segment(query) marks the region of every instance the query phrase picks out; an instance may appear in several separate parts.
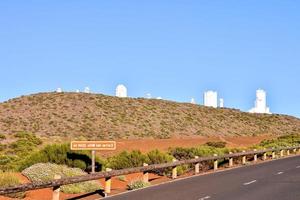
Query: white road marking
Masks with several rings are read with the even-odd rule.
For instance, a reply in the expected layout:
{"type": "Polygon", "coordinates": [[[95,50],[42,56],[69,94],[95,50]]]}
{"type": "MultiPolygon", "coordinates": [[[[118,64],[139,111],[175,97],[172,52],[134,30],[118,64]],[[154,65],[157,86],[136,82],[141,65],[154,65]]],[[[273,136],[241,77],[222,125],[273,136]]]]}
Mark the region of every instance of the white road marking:
{"type": "Polygon", "coordinates": [[[246,186],[247,185],[249,185],[253,183],[257,182],[257,180],[253,180],[253,181],[242,184],[246,186]]]}
{"type": "Polygon", "coordinates": [[[204,197],[197,200],[204,200],[212,198],[209,196],[204,197]]]}
{"type": "Polygon", "coordinates": [[[300,168],[300,166],[295,167],[298,168],[300,168]]]}
{"type": "Polygon", "coordinates": [[[285,172],[278,172],[277,175],[283,174],[285,172]]]}

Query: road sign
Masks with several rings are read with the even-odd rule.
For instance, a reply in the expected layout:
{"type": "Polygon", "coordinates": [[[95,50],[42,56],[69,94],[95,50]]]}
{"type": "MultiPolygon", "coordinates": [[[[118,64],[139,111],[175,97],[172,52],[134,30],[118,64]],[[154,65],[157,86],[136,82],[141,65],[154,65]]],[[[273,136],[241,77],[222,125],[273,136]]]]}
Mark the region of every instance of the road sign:
{"type": "Polygon", "coordinates": [[[103,151],[116,150],[116,142],[114,141],[72,141],[71,144],[71,150],[91,150],[92,152],[92,173],[95,173],[95,151],[103,151]]]}
{"type": "Polygon", "coordinates": [[[99,150],[103,151],[108,150],[116,150],[116,142],[114,141],[72,141],[71,144],[71,150],[99,150]]]}

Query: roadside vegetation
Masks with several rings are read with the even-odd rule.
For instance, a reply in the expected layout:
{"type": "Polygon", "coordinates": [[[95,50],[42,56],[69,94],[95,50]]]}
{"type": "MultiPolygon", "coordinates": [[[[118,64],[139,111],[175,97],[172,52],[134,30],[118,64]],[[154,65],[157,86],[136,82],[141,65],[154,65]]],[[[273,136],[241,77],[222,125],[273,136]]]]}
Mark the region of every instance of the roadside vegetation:
{"type": "MultiPolygon", "coordinates": [[[[37,163],[53,163],[57,164],[64,165],[75,168],[79,168],[85,171],[90,171],[91,153],[87,151],[71,151],[68,143],[62,144],[53,144],[44,146],[42,140],[32,133],[24,132],[19,132],[12,137],[10,143],[4,144],[0,143],[0,171],[21,171],[37,163]]],[[[102,170],[103,161],[99,158],[96,158],[96,162],[97,170],[100,171],[102,170]]]]}
{"type": "MultiPolygon", "coordinates": [[[[2,143],[0,140],[0,170],[5,171],[17,171],[20,164],[23,160],[27,158],[30,154],[38,149],[42,144],[42,140],[39,138],[34,134],[26,132],[20,132],[15,134],[10,138],[10,142],[8,143],[2,143]]],[[[1,138],[6,138],[4,134],[1,138]]]]}
{"type": "MultiPolygon", "coordinates": [[[[78,168],[84,171],[89,172],[91,169],[91,153],[88,151],[71,151],[69,143],[61,144],[51,144],[43,146],[42,144],[42,140],[33,134],[25,132],[21,132],[16,134],[15,134],[11,143],[5,144],[1,144],[0,149],[0,171],[21,171],[37,163],[52,163],[60,165],[64,165],[73,168],[78,168]]],[[[124,151],[111,157],[103,159],[96,157],[96,163],[97,171],[101,171],[107,167],[114,169],[122,169],[142,166],[143,163],[152,164],[157,164],[170,162],[174,159],[180,160],[196,158],[194,157],[196,156],[200,157],[226,154],[230,152],[240,152],[247,149],[243,148],[227,148],[225,142],[219,141],[214,142],[209,142],[203,145],[191,148],[185,148],[181,147],[171,148],[166,152],[162,152],[158,150],[153,150],[147,153],[143,153],[138,150],[130,151],[132,152],[124,151]]],[[[250,147],[249,149],[257,149],[296,146],[300,145],[300,135],[292,134],[268,140],[263,140],[260,144],[250,147]]]]}
{"type": "MultiPolygon", "coordinates": [[[[62,179],[63,178],[71,177],[76,176],[83,175],[87,174],[87,173],[78,168],[70,168],[64,165],[60,165],[48,163],[38,163],[22,171],[22,174],[26,176],[32,183],[53,180],[55,175],[60,175],[62,179]]],[[[61,187],[61,191],[65,193],[71,194],[84,193],[93,192],[101,189],[100,184],[99,182],[95,181],[89,181],[87,182],[77,183],[63,186],[61,187]]]]}
{"type": "MultiPolygon", "coordinates": [[[[66,143],[64,144],[56,144],[48,145],[41,149],[33,153],[22,161],[18,167],[19,172],[20,171],[34,164],[39,163],[53,163],[57,164],[64,165],[75,168],[79,168],[86,171],[90,171],[91,156],[89,151],[71,151],[70,148],[70,144],[66,143]]],[[[99,171],[101,171],[103,161],[101,161],[98,157],[96,160],[96,167],[97,165],[99,171]]]]}
{"type": "MultiPolygon", "coordinates": [[[[40,181],[44,181],[53,179],[55,174],[59,174],[63,177],[68,177],[85,174],[90,171],[91,156],[90,152],[80,151],[71,151],[68,143],[60,144],[43,145],[42,140],[33,134],[25,132],[21,132],[14,135],[10,143],[2,144],[4,147],[0,151],[0,171],[4,171],[0,173],[0,187],[4,187],[19,184],[18,178],[10,172],[20,172],[34,182],[40,181]]],[[[102,171],[108,167],[116,170],[120,169],[144,166],[143,163],[152,164],[158,164],[172,162],[173,159],[180,160],[196,158],[195,156],[201,157],[226,154],[230,152],[241,152],[242,150],[285,147],[296,146],[300,146],[300,135],[294,134],[283,136],[276,138],[262,141],[260,144],[253,146],[248,149],[242,148],[227,148],[225,142],[209,142],[203,145],[191,148],[181,148],[183,147],[171,148],[165,152],[157,150],[153,150],[147,153],[143,153],[137,150],[129,152],[125,151],[111,157],[104,159],[96,157],[96,171],[102,171]]],[[[79,193],[93,191],[100,189],[99,183],[93,182],[88,182],[83,184],[75,184],[68,186],[64,186],[62,190],[67,193],[79,193]]],[[[134,180],[127,185],[129,190],[146,187],[148,183],[144,183],[140,180],[134,180]]],[[[194,169],[192,165],[183,165],[177,167],[178,176],[194,169]]],[[[154,170],[152,173],[169,176],[171,175],[171,169],[154,170]]],[[[206,170],[212,168],[212,162],[202,162],[199,169],[206,170]]],[[[225,160],[219,160],[220,165],[226,163],[225,160]]],[[[120,177],[119,180],[125,180],[125,177],[120,177]]],[[[17,194],[22,196],[23,194],[17,194]]]]}
{"type": "Polygon", "coordinates": [[[259,146],[263,147],[264,148],[268,148],[275,147],[273,148],[286,147],[299,146],[300,144],[300,135],[294,134],[289,135],[281,136],[275,139],[267,140],[262,141],[259,146]]]}
{"type": "MultiPolygon", "coordinates": [[[[8,187],[17,185],[21,183],[18,177],[14,174],[10,172],[0,172],[0,188],[3,187],[8,187]]],[[[20,199],[25,197],[25,193],[21,192],[22,193],[18,193],[6,195],[8,197],[16,199],[20,199]]]]}
{"type": "Polygon", "coordinates": [[[141,179],[137,179],[130,181],[127,186],[127,189],[130,190],[134,190],[143,188],[148,187],[151,185],[149,182],[145,182],[141,179]]]}

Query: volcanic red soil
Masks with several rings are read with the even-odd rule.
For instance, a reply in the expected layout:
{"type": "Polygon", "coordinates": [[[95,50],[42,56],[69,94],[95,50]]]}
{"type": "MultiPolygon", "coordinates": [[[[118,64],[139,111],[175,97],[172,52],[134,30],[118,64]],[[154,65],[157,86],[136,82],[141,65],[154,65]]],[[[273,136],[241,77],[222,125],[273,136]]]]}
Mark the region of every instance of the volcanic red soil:
{"type": "MultiPolygon", "coordinates": [[[[117,150],[112,152],[100,152],[101,156],[107,156],[112,155],[125,150],[129,151],[134,150],[139,150],[144,153],[150,151],[154,149],[158,149],[162,151],[166,151],[171,147],[195,147],[199,145],[203,144],[209,141],[223,141],[227,143],[227,147],[247,147],[256,144],[265,139],[269,139],[272,137],[267,135],[261,135],[263,136],[252,137],[248,136],[240,137],[204,137],[184,138],[180,138],[153,140],[149,139],[137,140],[123,140],[117,141],[117,150]]],[[[124,176],[125,180],[121,180],[120,178],[116,177],[112,178],[112,193],[110,194],[115,194],[127,191],[127,184],[131,181],[139,178],[143,175],[141,173],[137,173],[124,176]]],[[[30,191],[26,192],[25,200],[51,200],[52,196],[52,189],[39,189],[41,190],[30,191]]],[[[61,193],[61,199],[82,199],[87,200],[98,199],[102,196],[99,194],[92,194],[88,195],[82,194],[78,194],[74,195],[61,193]]],[[[153,185],[168,181],[170,178],[164,176],[160,176],[153,174],[149,174],[149,178],[151,185],[153,185]]],[[[28,179],[18,172],[17,174],[22,182],[23,183],[29,183],[28,179]]],[[[4,197],[0,197],[0,200],[10,200],[11,198],[4,197]]],[[[99,181],[102,186],[104,186],[104,181],[103,179],[99,181]]]]}
{"type": "Polygon", "coordinates": [[[254,136],[256,137],[251,136],[229,137],[230,136],[224,137],[225,136],[215,137],[199,137],[201,136],[195,137],[176,138],[168,139],[147,139],[125,140],[117,140],[117,151],[112,151],[98,152],[99,156],[104,156],[104,157],[113,155],[123,151],[139,150],[144,153],[157,149],[162,151],[166,151],[170,148],[175,147],[196,147],[207,142],[212,141],[222,141],[226,142],[226,146],[231,148],[240,147],[248,147],[259,143],[263,140],[273,138],[269,135],[254,136]]]}

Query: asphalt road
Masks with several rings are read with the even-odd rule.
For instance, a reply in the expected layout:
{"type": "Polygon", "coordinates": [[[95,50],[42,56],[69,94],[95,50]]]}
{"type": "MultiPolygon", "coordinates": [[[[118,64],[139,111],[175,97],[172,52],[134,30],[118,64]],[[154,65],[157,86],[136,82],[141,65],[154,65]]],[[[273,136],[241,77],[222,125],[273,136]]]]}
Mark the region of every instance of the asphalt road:
{"type": "Polygon", "coordinates": [[[248,166],[210,174],[197,176],[160,185],[155,186],[140,190],[106,198],[108,200],[300,200],[300,156],[296,156],[255,165],[248,166]]]}

